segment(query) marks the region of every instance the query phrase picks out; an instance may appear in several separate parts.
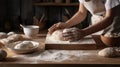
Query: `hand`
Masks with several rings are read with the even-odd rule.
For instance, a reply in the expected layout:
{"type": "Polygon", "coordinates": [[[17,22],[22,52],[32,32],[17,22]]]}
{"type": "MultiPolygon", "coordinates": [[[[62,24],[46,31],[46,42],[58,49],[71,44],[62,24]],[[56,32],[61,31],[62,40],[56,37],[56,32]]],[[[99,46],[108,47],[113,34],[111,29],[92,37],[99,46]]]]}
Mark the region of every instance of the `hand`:
{"type": "Polygon", "coordinates": [[[52,34],[55,30],[62,29],[66,28],[67,24],[62,22],[60,22],[55,24],[47,30],[50,31],[47,33],[52,34]]]}
{"type": "Polygon", "coordinates": [[[69,28],[71,29],[67,29],[63,30],[63,36],[65,40],[70,41],[77,41],[83,38],[85,35],[84,31],[77,28],[69,28]]]}

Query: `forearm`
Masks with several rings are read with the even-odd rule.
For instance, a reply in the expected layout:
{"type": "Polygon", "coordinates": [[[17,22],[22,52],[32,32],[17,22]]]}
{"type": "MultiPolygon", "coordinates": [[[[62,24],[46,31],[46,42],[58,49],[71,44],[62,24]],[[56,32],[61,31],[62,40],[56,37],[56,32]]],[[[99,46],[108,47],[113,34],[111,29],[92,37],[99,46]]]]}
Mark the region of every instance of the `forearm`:
{"type": "Polygon", "coordinates": [[[106,13],[104,18],[102,19],[104,20],[102,20],[96,24],[91,26],[84,29],[83,30],[85,33],[85,35],[89,35],[93,33],[97,32],[106,28],[111,25],[114,19],[116,10],[114,8],[112,9],[106,10],[106,13]]]}
{"type": "Polygon", "coordinates": [[[112,25],[112,18],[108,17],[105,17],[105,18],[96,24],[95,25],[91,25],[91,26],[84,29],[83,30],[85,33],[85,35],[89,35],[93,33],[97,32],[104,29],[110,25],[111,23],[112,25]]]}
{"type": "Polygon", "coordinates": [[[83,4],[81,3],[80,3],[78,12],[70,19],[66,22],[67,24],[66,23],[67,26],[65,27],[71,27],[83,21],[86,17],[87,11],[83,4]]]}
{"type": "Polygon", "coordinates": [[[67,27],[71,27],[78,24],[83,21],[86,17],[86,16],[85,12],[84,14],[79,11],[73,16],[73,17],[66,22],[67,23],[67,27]]]}

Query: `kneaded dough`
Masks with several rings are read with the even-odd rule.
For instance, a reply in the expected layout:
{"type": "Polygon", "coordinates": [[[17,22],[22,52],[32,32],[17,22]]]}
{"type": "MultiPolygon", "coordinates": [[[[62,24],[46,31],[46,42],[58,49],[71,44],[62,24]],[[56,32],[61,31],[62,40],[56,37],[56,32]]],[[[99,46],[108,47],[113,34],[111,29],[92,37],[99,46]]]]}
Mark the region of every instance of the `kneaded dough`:
{"type": "Polygon", "coordinates": [[[8,37],[6,33],[2,32],[0,32],[0,39],[7,38],[8,37]]]}
{"type": "Polygon", "coordinates": [[[107,57],[115,57],[116,55],[116,51],[113,47],[110,47],[106,48],[98,52],[99,57],[100,56],[107,57]]]}
{"type": "Polygon", "coordinates": [[[15,35],[10,35],[9,37],[2,39],[0,39],[0,42],[4,44],[7,44],[12,43],[18,41],[23,40],[25,39],[21,36],[23,35],[17,34],[13,34],[15,35]]]}
{"type": "Polygon", "coordinates": [[[18,44],[13,48],[17,49],[26,50],[27,49],[31,49],[35,46],[31,43],[33,42],[28,41],[24,41],[18,44]]]}
{"type": "Polygon", "coordinates": [[[63,41],[64,39],[62,35],[62,31],[64,30],[56,30],[55,33],[54,31],[50,37],[52,40],[63,41]]]}
{"type": "Polygon", "coordinates": [[[0,44],[0,48],[4,46],[5,46],[5,43],[4,45],[1,41],[0,44]]]}
{"type": "Polygon", "coordinates": [[[13,34],[15,35],[12,35],[7,38],[8,42],[9,43],[10,43],[22,40],[23,39],[22,35],[18,34],[13,34]]]}
{"type": "Polygon", "coordinates": [[[9,36],[16,34],[15,32],[11,32],[7,33],[8,37],[9,36]]]}
{"type": "Polygon", "coordinates": [[[1,38],[0,43],[2,43],[4,45],[8,44],[9,42],[10,41],[6,38],[2,39],[1,38]]]}
{"type": "Polygon", "coordinates": [[[54,33],[50,36],[50,40],[51,39],[55,41],[69,41],[63,37],[62,33],[65,33],[69,31],[71,29],[60,29],[62,30],[57,30],[53,32],[54,33]]]}

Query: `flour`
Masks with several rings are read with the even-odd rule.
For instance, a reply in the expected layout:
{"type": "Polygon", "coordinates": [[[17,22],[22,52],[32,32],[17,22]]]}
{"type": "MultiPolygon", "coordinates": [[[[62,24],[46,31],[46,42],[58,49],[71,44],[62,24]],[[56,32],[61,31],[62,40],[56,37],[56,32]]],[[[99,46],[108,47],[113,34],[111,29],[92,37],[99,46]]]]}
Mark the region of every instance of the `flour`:
{"type": "Polygon", "coordinates": [[[72,44],[96,44],[96,43],[92,37],[93,36],[87,36],[84,38],[78,41],[72,42],[66,41],[62,41],[58,39],[58,40],[54,38],[53,38],[49,35],[47,35],[45,43],[48,44],[67,44],[65,45],[69,44],[67,45],[72,44]]]}
{"type": "Polygon", "coordinates": [[[39,60],[46,61],[54,61],[58,62],[63,61],[69,58],[69,56],[65,54],[64,55],[61,51],[55,52],[47,51],[43,53],[36,58],[39,58],[39,60]]]}
{"type": "Polygon", "coordinates": [[[62,30],[55,30],[57,31],[53,32],[53,34],[49,35],[51,37],[49,38],[55,41],[63,41],[62,32],[62,30]]]}
{"type": "Polygon", "coordinates": [[[35,63],[44,61],[51,62],[60,62],[68,60],[66,61],[68,61],[77,59],[75,60],[82,60],[86,58],[90,55],[92,55],[92,53],[90,53],[82,51],[72,51],[58,50],[47,50],[49,51],[45,51],[41,53],[40,53],[33,55],[35,54],[21,55],[13,56],[13,58],[22,58],[26,60],[32,61],[36,62],[35,63]]]}
{"type": "Polygon", "coordinates": [[[104,35],[106,37],[111,37],[116,38],[120,37],[120,33],[111,33],[109,32],[104,35]]]}

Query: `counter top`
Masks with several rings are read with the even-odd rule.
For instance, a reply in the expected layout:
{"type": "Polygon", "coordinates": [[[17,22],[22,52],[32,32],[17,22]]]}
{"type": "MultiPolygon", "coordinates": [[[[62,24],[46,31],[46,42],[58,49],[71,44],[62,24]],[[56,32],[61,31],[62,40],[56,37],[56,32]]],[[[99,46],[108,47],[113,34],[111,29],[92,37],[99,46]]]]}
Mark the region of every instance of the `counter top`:
{"type": "Polygon", "coordinates": [[[45,46],[44,42],[45,40],[45,36],[40,36],[39,39],[34,39],[34,40],[39,42],[40,44],[39,50],[38,51],[31,54],[27,54],[21,55],[13,53],[15,52],[10,51],[5,48],[2,48],[6,50],[8,54],[7,58],[3,61],[0,61],[0,64],[120,64],[120,57],[116,58],[106,58],[98,56],[97,54],[99,50],[44,50],[45,46]]]}

